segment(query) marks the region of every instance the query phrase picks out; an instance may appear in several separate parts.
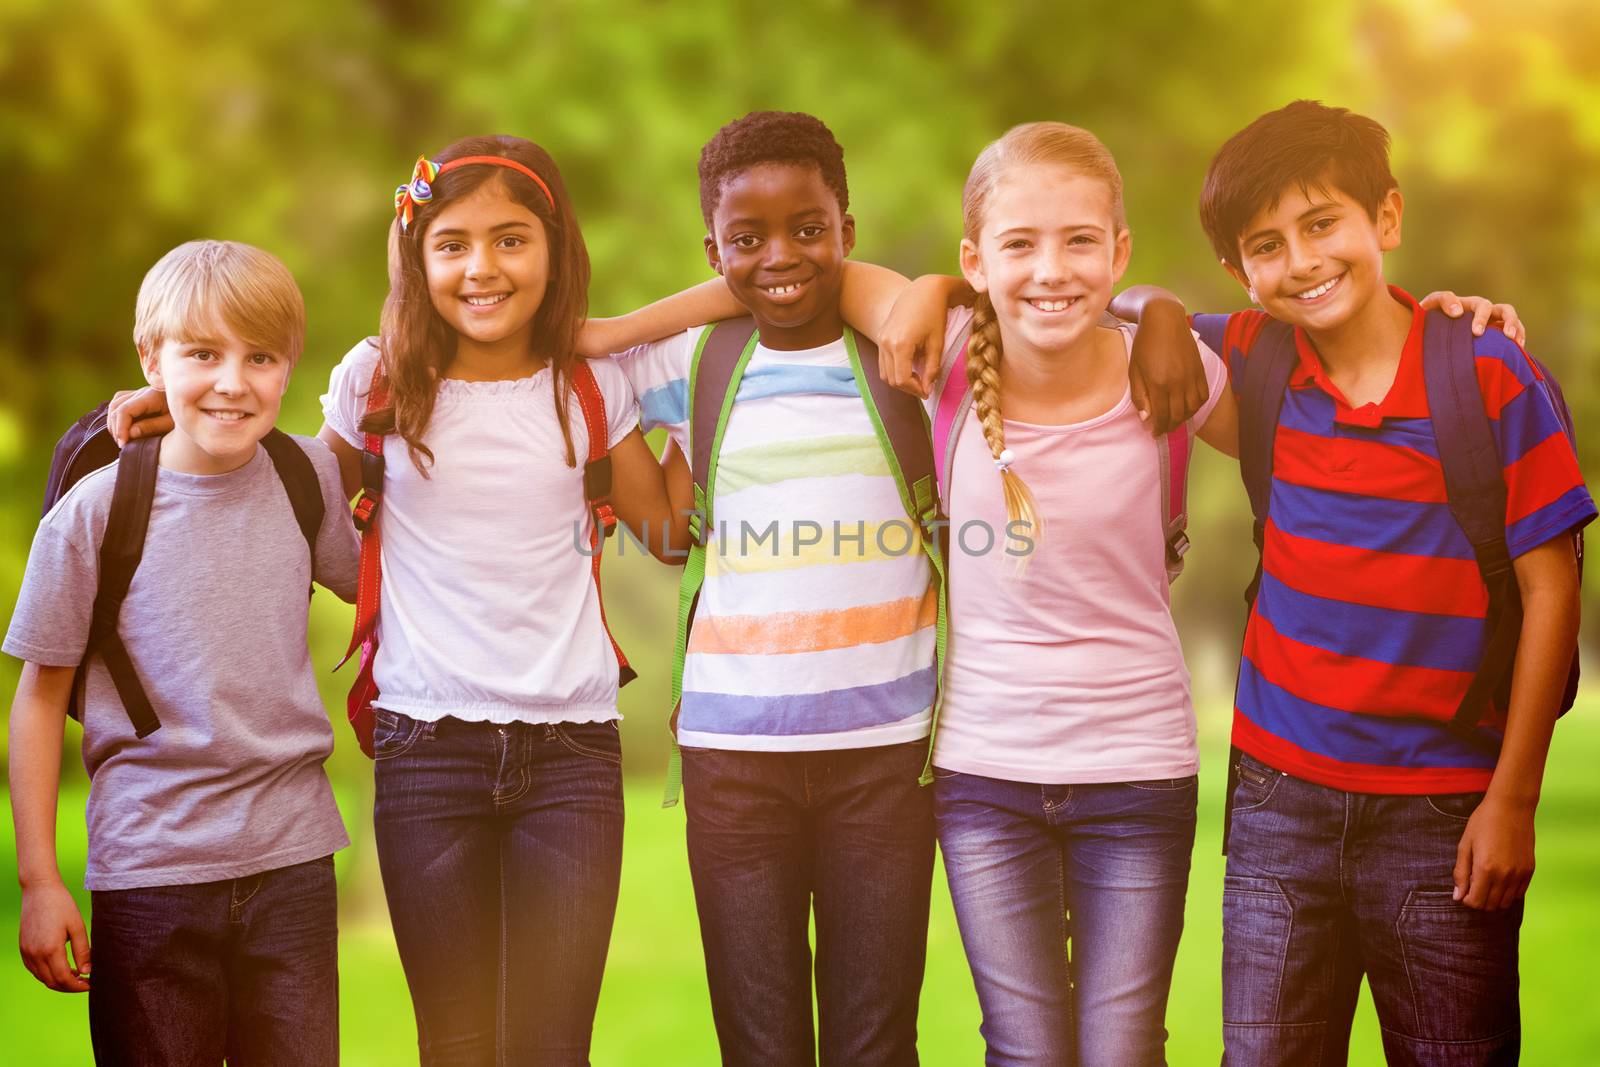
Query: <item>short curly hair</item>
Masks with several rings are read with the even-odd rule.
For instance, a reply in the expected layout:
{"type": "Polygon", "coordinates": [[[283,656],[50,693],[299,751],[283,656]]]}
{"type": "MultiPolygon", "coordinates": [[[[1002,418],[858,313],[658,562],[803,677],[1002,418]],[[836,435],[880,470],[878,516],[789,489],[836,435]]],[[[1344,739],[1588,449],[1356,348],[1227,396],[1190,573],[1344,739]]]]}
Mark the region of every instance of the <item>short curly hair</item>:
{"type": "Polygon", "coordinates": [[[730,178],[763,163],[789,163],[815,166],[824,182],[836,196],[842,213],[848,210],[849,196],[842,149],[827,126],[814,116],[801,112],[755,111],[722,127],[703,148],[698,163],[701,207],[706,225],[710,228],[723,186],[730,178]]]}

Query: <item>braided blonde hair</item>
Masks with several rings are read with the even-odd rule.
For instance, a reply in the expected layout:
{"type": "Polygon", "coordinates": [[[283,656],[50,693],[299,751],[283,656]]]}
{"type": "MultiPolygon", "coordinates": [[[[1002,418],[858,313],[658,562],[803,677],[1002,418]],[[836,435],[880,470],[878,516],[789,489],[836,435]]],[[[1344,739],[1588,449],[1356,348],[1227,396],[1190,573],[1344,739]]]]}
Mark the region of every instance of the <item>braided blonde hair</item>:
{"type": "MultiPolygon", "coordinates": [[[[1104,181],[1111,192],[1114,231],[1119,235],[1126,229],[1122,180],[1110,151],[1089,131],[1060,122],[1035,122],[1015,126],[985,148],[974,161],[963,191],[963,237],[977,244],[990,199],[1001,177],[1013,168],[1035,164],[1056,164],[1104,181]]],[[[1003,355],[1002,335],[994,307],[987,293],[978,294],[967,353],[966,373],[973,392],[974,408],[988,446],[998,464],[1006,449],[1001,403],[1000,365],[1003,355]]],[[[1000,471],[1009,524],[1026,523],[1034,540],[1043,535],[1043,520],[1031,491],[1009,463],[1000,471]]]]}

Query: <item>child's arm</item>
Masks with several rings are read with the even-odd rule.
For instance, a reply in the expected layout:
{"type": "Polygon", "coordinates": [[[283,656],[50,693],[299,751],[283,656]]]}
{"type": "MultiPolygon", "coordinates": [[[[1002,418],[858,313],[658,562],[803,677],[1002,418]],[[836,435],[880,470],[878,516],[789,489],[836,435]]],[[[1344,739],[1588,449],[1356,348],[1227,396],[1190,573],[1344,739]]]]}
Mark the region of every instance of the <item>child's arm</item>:
{"type": "Polygon", "coordinates": [[[687,520],[677,516],[668,491],[669,463],[676,450],[669,448],[659,463],[640,430],[636,427],[611,449],[613,480],[611,499],[618,517],[659,561],[671,564],[682,564],[684,556],[677,553],[686,550],[687,520]],[[684,532],[681,539],[676,535],[679,524],[684,532]]]}
{"type": "Polygon", "coordinates": [[[601,358],[687,330],[691,327],[747,314],[747,309],[735,299],[722,278],[718,276],[620,316],[588,319],[580,329],[577,346],[579,354],[586,358],[601,358]]]}
{"type": "Polygon", "coordinates": [[[22,895],[19,942],[22,958],[29,971],[47,987],[64,992],[84,992],[89,989],[90,947],[84,921],[58,870],[55,837],[60,762],[66,711],[76,672],[74,667],[44,666],[29,662],[24,665],[11,711],[8,772],[22,895]],[[65,948],[70,942],[71,960],[65,948]]]}
{"type": "Polygon", "coordinates": [[[853,324],[852,311],[869,325],[865,330],[879,345],[880,375],[888,384],[926,400],[937,377],[944,348],[944,333],[949,307],[971,303],[975,295],[969,283],[961,276],[923,275],[910,284],[891,288],[885,281],[866,278],[852,295],[852,277],[846,276],[844,309],[847,321],[853,324]]]}
{"type": "Polygon", "coordinates": [[[1198,430],[1199,438],[1213,448],[1235,459],[1239,457],[1239,433],[1237,400],[1231,388],[1224,382],[1212,410],[1198,430]]]}
{"type": "Polygon", "coordinates": [[[347,501],[353,499],[361,490],[361,462],[362,450],[356,449],[335,430],[324,422],[317,432],[317,438],[329,446],[339,464],[343,492],[347,501]]]}
{"type": "Polygon", "coordinates": [[[1564,533],[1516,558],[1512,564],[1524,607],[1520,641],[1515,660],[1504,741],[1491,783],[1482,801],[1470,818],[1458,848],[1454,873],[1455,897],[1470,907],[1493,910],[1511,906],[1525,894],[1534,870],[1534,819],[1550,742],[1577,635],[1579,619],[1578,570],[1570,538],[1564,533]]]}

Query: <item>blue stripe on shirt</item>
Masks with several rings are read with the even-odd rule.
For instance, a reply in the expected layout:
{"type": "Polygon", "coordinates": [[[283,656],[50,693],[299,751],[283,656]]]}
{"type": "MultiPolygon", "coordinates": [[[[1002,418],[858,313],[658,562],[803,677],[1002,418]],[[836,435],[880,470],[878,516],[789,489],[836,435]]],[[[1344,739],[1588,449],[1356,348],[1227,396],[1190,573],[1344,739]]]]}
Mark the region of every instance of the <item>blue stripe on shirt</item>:
{"type": "Polygon", "coordinates": [[[888,682],[816,693],[761,696],[685,691],[678,727],[684,731],[709,734],[787,736],[842,732],[898,722],[915,716],[931,707],[935,693],[935,669],[931,666],[888,682]]]}

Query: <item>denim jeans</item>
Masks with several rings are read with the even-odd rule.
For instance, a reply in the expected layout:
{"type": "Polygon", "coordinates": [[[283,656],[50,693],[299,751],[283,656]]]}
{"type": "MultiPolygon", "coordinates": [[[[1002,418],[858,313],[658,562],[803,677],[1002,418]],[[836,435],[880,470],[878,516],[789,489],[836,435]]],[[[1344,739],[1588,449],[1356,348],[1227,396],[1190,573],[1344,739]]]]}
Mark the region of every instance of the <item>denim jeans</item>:
{"type": "Polygon", "coordinates": [[[1226,1064],[1236,1067],[1326,1067],[1346,1064],[1350,1027],[1363,973],[1369,982],[1389,1064],[1423,1067],[1459,1067],[1516,1063],[1519,1052],[1518,941],[1523,905],[1496,912],[1474,910],[1452,900],[1452,875],[1459,840],[1482,794],[1411,796],[1349,793],[1309,783],[1236,753],[1237,785],[1224,889],[1223,1013],[1226,1064]]]}
{"type": "Polygon", "coordinates": [[[917,1064],[916,1019],[924,968],[934,848],[931,793],[917,784],[928,746],[920,741],[873,748],[811,752],[747,752],[684,748],[683,757],[688,853],[700,922],[713,1012],[723,1063],[729,1067],[800,1067],[820,1063],[825,1067],[917,1064]],[[809,924],[815,911],[817,1035],[813,1035],[809,924]]]}
{"type": "Polygon", "coordinates": [[[1105,784],[1039,785],[935,769],[935,806],[939,840],[958,924],[979,999],[988,1064],[1132,1067],[1164,1064],[1165,1013],[1181,931],[1196,821],[1196,777],[1105,784]]]}
{"type": "Polygon", "coordinates": [[[90,1031],[97,1064],[119,1067],[216,1067],[225,1060],[236,1067],[295,1065],[322,1067],[338,1063],[337,901],[332,856],[236,879],[206,883],[92,892],[93,975],[89,1000],[90,1031]]]}
{"type": "Polygon", "coordinates": [[[618,731],[615,722],[546,725],[469,723],[450,718],[428,723],[380,709],[374,724],[376,787],[374,817],[378,855],[395,937],[415,1009],[423,1065],[587,1065],[594,1016],[614,917],[619,881],[624,816],[618,731]]]}

